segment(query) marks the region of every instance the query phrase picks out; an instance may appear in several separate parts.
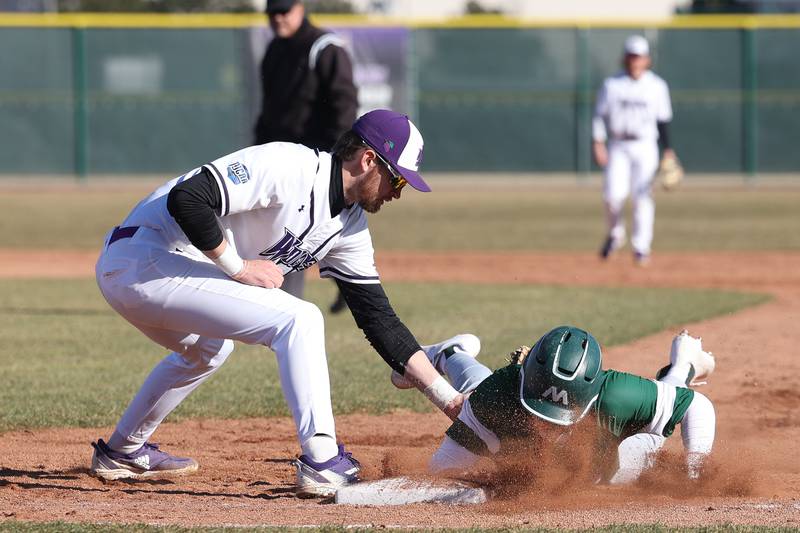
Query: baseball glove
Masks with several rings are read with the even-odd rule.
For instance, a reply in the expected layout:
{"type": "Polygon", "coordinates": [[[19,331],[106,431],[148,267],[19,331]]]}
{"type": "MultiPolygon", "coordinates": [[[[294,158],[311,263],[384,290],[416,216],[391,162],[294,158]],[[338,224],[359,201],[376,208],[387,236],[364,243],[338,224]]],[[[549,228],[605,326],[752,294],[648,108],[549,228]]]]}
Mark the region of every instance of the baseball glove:
{"type": "Polygon", "coordinates": [[[656,175],[656,180],[664,190],[669,191],[676,189],[682,181],[684,176],[684,170],[677,157],[672,156],[668,157],[663,157],[660,162],[656,175]]]}

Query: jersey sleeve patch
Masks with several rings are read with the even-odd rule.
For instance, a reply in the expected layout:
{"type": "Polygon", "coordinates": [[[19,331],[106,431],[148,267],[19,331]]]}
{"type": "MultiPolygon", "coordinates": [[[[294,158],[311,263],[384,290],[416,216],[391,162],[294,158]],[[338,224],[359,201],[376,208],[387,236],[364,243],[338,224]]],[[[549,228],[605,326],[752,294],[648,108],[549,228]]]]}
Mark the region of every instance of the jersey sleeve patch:
{"type": "Polygon", "coordinates": [[[233,184],[237,185],[247,183],[250,179],[249,171],[246,165],[238,161],[236,161],[227,165],[227,177],[233,184]]]}

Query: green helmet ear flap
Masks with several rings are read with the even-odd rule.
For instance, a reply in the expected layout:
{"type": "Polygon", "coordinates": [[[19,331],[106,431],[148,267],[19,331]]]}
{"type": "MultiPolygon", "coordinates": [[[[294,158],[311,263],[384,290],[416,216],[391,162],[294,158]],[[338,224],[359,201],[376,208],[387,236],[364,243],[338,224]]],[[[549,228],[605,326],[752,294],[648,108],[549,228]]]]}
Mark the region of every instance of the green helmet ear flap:
{"type": "Polygon", "coordinates": [[[522,405],[533,414],[551,422],[562,425],[572,425],[584,416],[596,399],[602,380],[602,355],[600,347],[595,338],[586,331],[570,326],[561,326],[552,330],[539,339],[524,362],[521,371],[520,398],[522,405]]]}

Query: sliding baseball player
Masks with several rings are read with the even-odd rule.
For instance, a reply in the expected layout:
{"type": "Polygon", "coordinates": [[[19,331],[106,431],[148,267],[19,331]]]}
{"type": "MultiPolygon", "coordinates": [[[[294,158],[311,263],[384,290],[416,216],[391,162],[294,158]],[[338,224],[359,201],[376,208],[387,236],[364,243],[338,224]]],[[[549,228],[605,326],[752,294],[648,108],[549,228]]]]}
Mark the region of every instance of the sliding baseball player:
{"type": "MultiPolygon", "coordinates": [[[[521,453],[535,461],[537,448],[544,446],[569,446],[572,432],[588,423],[596,425],[598,436],[595,453],[597,472],[596,479],[613,484],[635,481],[653,462],[654,456],[677,427],[681,426],[688,478],[699,478],[706,459],[711,452],[715,434],[715,411],[709,399],[692,388],[703,383],[715,368],[714,357],[703,349],[701,340],[683,331],[672,340],[669,365],[660,370],[654,380],[623,372],[602,369],[601,347],[590,333],[572,326],[560,326],[543,335],[531,349],[524,346],[512,352],[510,364],[493,372],[476,360],[481,343],[474,335],[460,335],[441,345],[432,355],[432,364],[451,380],[454,387],[468,396],[458,417],[447,431],[444,440],[430,461],[430,471],[438,472],[470,470],[482,456],[502,461],[506,455],[521,453]]],[[[394,378],[395,386],[405,385],[394,378]]]]}

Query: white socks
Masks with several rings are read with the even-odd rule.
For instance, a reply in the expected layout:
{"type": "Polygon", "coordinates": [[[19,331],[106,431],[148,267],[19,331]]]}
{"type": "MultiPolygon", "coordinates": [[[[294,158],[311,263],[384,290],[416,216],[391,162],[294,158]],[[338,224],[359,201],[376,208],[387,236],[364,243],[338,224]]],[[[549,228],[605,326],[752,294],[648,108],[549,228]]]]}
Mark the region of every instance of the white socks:
{"type": "Polygon", "coordinates": [[[308,457],[313,461],[317,463],[325,462],[338,455],[338,446],[334,437],[326,434],[316,434],[301,445],[302,453],[308,457]]]}

